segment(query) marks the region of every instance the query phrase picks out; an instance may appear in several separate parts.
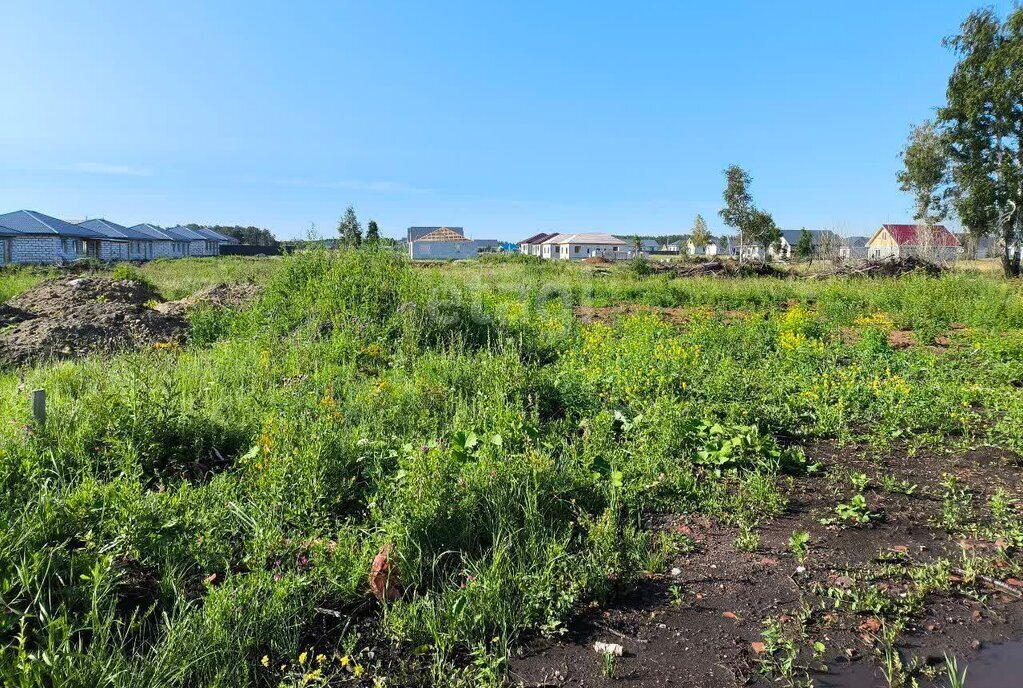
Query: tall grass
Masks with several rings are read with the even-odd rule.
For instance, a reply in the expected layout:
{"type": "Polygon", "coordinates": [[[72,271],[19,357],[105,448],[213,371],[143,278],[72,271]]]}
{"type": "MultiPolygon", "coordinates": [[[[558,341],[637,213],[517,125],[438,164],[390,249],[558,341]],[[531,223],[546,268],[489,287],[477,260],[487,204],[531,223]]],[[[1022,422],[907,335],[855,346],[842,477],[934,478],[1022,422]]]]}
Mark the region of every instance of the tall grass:
{"type": "MultiPolygon", "coordinates": [[[[331,650],[339,643],[394,643],[406,654],[425,645],[439,668],[426,681],[454,680],[467,652],[501,653],[524,632],[558,633],[580,601],[610,599],[641,575],[651,544],[642,524],[648,511],[703,512],[749,526],[784,509],[777,476],[801,470],[799,443],[811,438],[951,448],[978,442],[1021,448],[1023,405],[1014,386],[1023,374],[1023,308],[1018,287],[993,278],[967,274],[896,281],[671,280],[524,260],[420,268],[391,253],[311,251],[272,261],[150,263],[141,270],[170,297],[217,277],[259,281],[266,290],[247,310],[196,315],[199,332],[182,351],[151,351],[56,364],[0,376],[0,515],[0,681],[5,685],[277,685],[284,665],[309,646],[331,650]],[[572,305],[625,301],[691,309],[684,327],[645,314],[583,328],[571,314],[572,305]],[[366,578],[375,554],[391,545],[401,596],[388,606],[368,601],[366,578]],[[318,606],[373,625],[376,638],[323,635],[318,606]],[[24,390],[45,387],[51,404],[45,428],[32,423],[24,390]],[[915,329],[922,345],[896,351],[885,337],[895,326],[915,329]],[[940,352],[923,347],[936,333],[953,335],[960,345],[940,352]]],[[[14,275],[8,291],[32,280],[14,275]]]]}

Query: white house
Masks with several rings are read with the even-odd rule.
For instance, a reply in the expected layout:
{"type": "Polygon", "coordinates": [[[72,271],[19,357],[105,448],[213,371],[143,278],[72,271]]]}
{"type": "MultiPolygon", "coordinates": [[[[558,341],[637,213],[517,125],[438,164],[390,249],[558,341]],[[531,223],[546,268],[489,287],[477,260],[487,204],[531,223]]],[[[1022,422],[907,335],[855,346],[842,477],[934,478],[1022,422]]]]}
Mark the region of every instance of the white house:
{"type": "Polygon", "coordinates": [[[801,230],[782,230],[778,243],[778,247],[769,247],[769,252],[775,259],[790,259],[797,253],[796,249],[804,231],[810,235],[813,257],[829,258],[837,254],[840,244],[839,236],[829,230],[801,230]]]}
{"type": "Polygon", "coordinates": [[[541,243],[556,235],[552,233],[539,233],[518,242],[519,251],[525,255],[529,255],[539,257],[541,254],[541,243]]]}
{"type": "Polygon", "coordinates": [[[446,260],[472,258],[477,257],[481,251],[492,251],[501,244],[496,240],[473,240],[465,237],[463,228],[439,227],[425,233],[418,231],[426,228],[409,228],[409,237],[416,237],[408,242],[410,258],[414,260],[446,260]]]}
{"type": "Polygon", "coordinates": [[[720,248],[717,240],[712,239],[704,246],[696,246],[696,245],[691,238],[686,244],[686,250],[689,255],[694,256],[715,256],[719,254],[720,248]]]}
{"type": "Polygon", "coordinates": [[[600,257],[610,260],[630,257],[635,251],[629,252],[629,243],[607,233],[587,233],[558,234],[544,241],[541,245],[541,256],[546,259],[565,260],[580,260],[592,257],[600,257]]]}

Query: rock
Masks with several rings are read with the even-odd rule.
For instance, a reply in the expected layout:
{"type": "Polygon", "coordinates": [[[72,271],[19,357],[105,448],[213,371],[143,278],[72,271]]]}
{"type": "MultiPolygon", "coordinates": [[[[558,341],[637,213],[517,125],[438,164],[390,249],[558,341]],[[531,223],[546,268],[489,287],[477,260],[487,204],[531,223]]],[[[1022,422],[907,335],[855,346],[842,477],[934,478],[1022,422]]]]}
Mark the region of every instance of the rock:
{"type": "Polygon", "coordinates": [[[977,651],[983,647],[983,643],[978,639],[974,639],[970,646],[972,650],[977,651]]]}
{"type": "Polygon", "coordinates": [[[765,643],[759,641],[751,642],[751,647],[755,653],[760,654],[764,653],[766,649],[765,643]]]}

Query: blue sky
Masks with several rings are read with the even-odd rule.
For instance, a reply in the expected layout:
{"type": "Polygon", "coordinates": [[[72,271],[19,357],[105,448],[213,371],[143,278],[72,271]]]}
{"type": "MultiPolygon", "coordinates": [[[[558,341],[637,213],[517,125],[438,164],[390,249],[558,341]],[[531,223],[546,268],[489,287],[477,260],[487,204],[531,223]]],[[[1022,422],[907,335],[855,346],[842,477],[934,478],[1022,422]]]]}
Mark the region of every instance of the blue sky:
{"type": "MultiPolygon", "coordinates": [[[[910,200],[897,189],[898,154],[912,123],[929,118],[941,100],[954,59],[940,43],[977,4],[959,1],[720,3],[486,2],[62,2],[6,0],[0,76],[0,212],[28,207],[68,219],[103,216],[123,224],[195,222],[268,226],[281,238],[305,236],[311,224],[328,236],[349,202],[364,220],[375,217],[386,235],[400,236],[407,225],[462,225],[475,238],[517,239],[539,231],[686,232],[699,212],[718,233],[724,166],[736,162],[752,172],[754,198],[785,228],[832,228],[847,234],[867,234],[883,221],[909,220],[910,200]]],[[[1004,15],[1011,2],[993,3],[1004,15]]]]}

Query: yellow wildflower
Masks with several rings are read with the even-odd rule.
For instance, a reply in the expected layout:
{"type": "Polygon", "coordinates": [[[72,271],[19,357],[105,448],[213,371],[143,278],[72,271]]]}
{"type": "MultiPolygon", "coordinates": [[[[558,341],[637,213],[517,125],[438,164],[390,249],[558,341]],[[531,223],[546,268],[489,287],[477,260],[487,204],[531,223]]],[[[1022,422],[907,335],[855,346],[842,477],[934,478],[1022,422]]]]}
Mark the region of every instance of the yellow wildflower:
{"type": "Polygon", "coordinates": [[[365,670],[361,664],[356,664],[353,669],[353,673],[356,678],[360,677],[364,674],[365,670]]]}
{"type": "Polygon", "coordinates": [[[270,662],[268,655],[264,655],[261,660],[262,665],[267,668],[269,668],[270,662]]]}
{"type": "Polygon", "coordinates": [[[298,660],[300,664],[304,664],[306,661],[308,657],[308,652],[304,651],[299,655],[298,660]]]}

